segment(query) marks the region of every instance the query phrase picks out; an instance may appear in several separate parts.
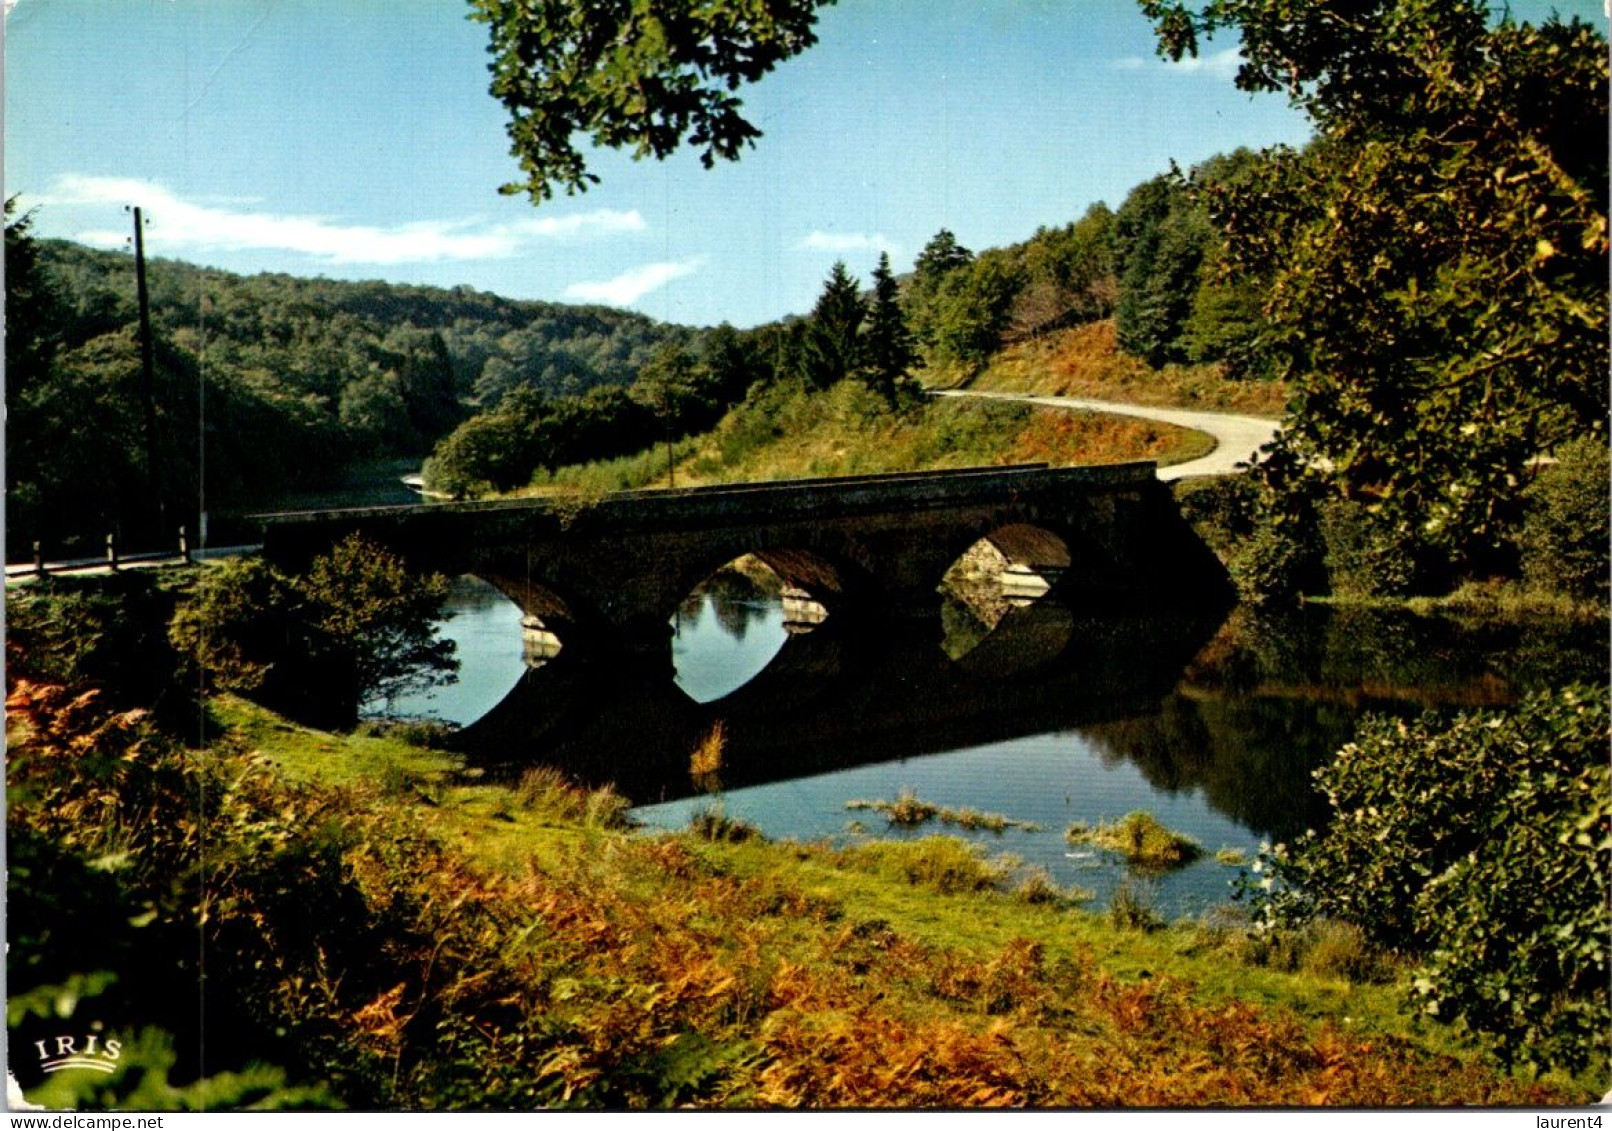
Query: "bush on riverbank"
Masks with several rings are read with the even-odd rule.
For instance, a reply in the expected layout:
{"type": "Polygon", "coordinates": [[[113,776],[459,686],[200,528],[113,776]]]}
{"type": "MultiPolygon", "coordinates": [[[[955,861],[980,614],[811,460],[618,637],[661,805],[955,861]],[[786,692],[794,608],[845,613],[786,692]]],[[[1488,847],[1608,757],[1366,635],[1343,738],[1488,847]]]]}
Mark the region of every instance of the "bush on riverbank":
{"type": "Polygon", "coordinates": [[[348,728],[356,723],[360,704],[371,698],[391,698],[406,691],[447,682],[458,668],[451,642],[438,639],[435,627],[449,588],[444,577],[412,573],[397,556],[355,535],[344,539],[297,576],[284,573],[256,557],[234,558],[206,571],[187,599],[178,606],[168,631],[173,648],[186,657],[195,675],[211,689],[250,694],[279,710],[316,725],[348,728]]]}
{"type": "Polygon", "coordinates": [[[1605,615],[1612,574],[1609,561],[1608,454],[1593,438],[1566,446],[1559,463],[1543,467],[1526,493],[1521,517],[1484,563],[1454,564],[1411,531],[1394,526],[1360,500],[1289,498],[1281,503],[1251,475],[1184,480],[1173,486],[1183,516],[1225,566],[1245,603],[1278,606],[1317,596],[1346,602],[1403,601],[1504,618],[1540,615],[1605,615]]]}
{"type": "Polygon", "coordinates": [[[1369,720],[1331,764],[1316,773],[1335,814],[1325,831],[1263,854],[1278,886],[1261,892],[1261,909],[1272,929],[1322,916],[1353,924],[1378,944],[1419,957],[1411,998],[1420,1011],[1447,1022],[1457,1022],[1492,1040],[1506,1061],[1596,1069],[1603,1076],[1612,1068],[1612,885],[1612,771],[1607,767],[1608,707],[1604,690],[1580,687],[1535,696],[1508,712],[1461,715],[1453,720],[1369,720]]]}

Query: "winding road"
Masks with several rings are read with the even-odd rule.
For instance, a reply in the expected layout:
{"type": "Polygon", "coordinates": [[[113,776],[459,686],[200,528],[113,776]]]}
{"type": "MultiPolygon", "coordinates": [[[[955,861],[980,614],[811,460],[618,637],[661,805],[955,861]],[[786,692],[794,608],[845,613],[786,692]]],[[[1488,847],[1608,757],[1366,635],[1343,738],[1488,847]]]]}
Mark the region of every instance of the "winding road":
{"type": "Polygon", "coordinates": [[[972,397],[1008,400],[1057,408],[1084,410],[1136,417],[1189,428],[1206,433],[1215,440],[1215,449],[1205,456],[1183,463],[1159,468],[1158,479],[1167,481],[1197,476],[1228,474],[1236,471],[1239,465],[1249,462],[1258,450],[1272,441],[1280,430],[1280,422],[1265,418],[1140,405],[1084,398],[954,390],[933,391],[935,396],[972,397]]]}

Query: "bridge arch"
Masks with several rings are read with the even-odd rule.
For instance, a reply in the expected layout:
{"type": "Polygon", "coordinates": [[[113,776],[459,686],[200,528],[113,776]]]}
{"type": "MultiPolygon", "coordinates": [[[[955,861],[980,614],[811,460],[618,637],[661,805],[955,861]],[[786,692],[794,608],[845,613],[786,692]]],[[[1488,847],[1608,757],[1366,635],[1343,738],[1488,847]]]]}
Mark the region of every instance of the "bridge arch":
{"type": "Polygon", "coordinates": [[[511,569],[484,565],[464,570],[467,575],[477,577],[499,591],[521,610],[529,653],[551,656],[565,645],[575,643],[580,626],[587,623],[595,614],[574,596],[568,597],[543,579],[528,572],[517,573],[511,569]]]}
{"type": "Polygon", "coordinates": [[[1070,523],[1044,520],[1036,516],[1007,515],[1004,522],[987,520],[962,532],[952,541],[950,563],[939,583],[961,595],[999,595],[1019,604],[1034,600],[1059,587],[1069,574],[1087,583],[1122,582],[1118,566],[1106,549],[1070,523]]]}
{"type": "Polygon", "coordinates": [[[732,545],[693,557],[679,572],[671,588],[679,603],[720,571],[749,559],[759,562],[778,577],[784,597],[816,602],[827,612],[842,605],[854,595],[868,589],[868,580],[857,566],[837,557],[795,544],[770,544],[758,539],[756,544],[735,553],[732,545]]]}

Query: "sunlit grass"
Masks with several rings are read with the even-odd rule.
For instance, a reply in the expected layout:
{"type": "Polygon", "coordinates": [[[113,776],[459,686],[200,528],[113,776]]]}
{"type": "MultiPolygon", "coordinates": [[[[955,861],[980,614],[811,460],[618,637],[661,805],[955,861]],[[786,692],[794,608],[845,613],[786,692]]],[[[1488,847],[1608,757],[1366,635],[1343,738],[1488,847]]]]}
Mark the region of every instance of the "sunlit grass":
{"type": "Polygon", "coordinates": [[[1286,389],[1279,381],[1227,380],[1220,365],[1171,365],[1159,370],[1117,349],[1113,320],[1103,320],[1051,334],[1001,351],[967,387],[977,390],[1082,397],[1278,418],[1285,413],[1286,389]]]}
{"type": "Polygon", "coordinates": [[[1151,458],[1165,464],[1193,459],[1212,450],[1213,440],[1202,433],[1144,420],[996,402],[917,398],[899,411],[854,379],[823,391],[810,391],[797,383],[783,382],[758,390],[706,434],[679,441],[672,449],[673,471],[669,474],[665,447],[648,449],[635,455],[539,473],[526,493],[583,495],[640,487],[688,486],[932,470],[1021,463],[1099,464],[1151,458]]]}

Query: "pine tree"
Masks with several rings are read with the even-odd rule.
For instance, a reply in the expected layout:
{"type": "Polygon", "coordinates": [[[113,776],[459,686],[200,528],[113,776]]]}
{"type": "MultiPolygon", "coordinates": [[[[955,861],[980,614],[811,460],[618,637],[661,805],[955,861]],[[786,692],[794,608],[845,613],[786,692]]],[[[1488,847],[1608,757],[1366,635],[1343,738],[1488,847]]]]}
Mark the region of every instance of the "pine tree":
{"type": "Polygon", "coordinates": [[[959,267],[967,266],[973,259],[973,253],[958,243],[954,234],[948,229],[942,228],[929,240],[915,262],[917,280],[925,284],[932,284],[942,276],[959,267]]]}
{"type": "Polygon", "coordinates": [[[826,388],[842,380],[858,369],[861,361],[859,334],[866,312],[858,281],[850,275],[844,263],[840,261],[834,264],[811,316],[802,354],[803,375],[809,383],[819,388],[826,388]]]}
{"type": "Polygon", "coordinates": [[[888,255],[882,253],[878,265],[873,273],[874,294],[867,318],[867,328],[863,342],[863,376],[869,387],[880,393],[893,407],[896,403],[898,386],[915,360],[912,341],[899,301],[898,286],[890,268],[888,255]]]}

